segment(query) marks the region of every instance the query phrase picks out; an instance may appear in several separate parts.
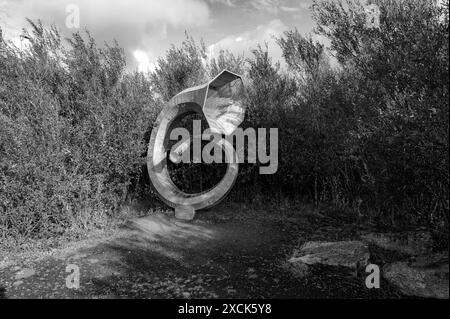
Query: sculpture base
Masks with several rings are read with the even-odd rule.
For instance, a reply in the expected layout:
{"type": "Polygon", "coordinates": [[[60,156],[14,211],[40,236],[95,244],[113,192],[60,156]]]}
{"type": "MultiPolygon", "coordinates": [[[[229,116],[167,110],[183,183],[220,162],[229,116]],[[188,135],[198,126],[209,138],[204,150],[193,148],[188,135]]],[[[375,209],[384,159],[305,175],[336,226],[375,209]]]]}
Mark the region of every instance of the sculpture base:
{"type": "Polygon", "coordinates": [[[189,221],[194,219],[195,215],[195,209],[191,206],[177,206],[175,209],[175,216],[176,218],[181,220],[185,220],[189,221]]]}

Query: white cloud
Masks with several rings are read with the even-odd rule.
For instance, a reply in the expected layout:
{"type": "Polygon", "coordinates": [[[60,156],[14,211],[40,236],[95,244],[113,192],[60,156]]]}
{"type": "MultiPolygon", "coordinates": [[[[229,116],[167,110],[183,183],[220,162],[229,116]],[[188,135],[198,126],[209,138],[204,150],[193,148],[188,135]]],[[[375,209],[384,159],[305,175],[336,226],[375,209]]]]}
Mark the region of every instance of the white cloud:
{"type": "Polygon", "coordinates": [[[237,2],[239,1],[235,0],[208,0],[209,2],[214,3],[218,3],[231,7],[235,7],[237,6],[237,2]]]}
{"type": "Polygon", "coordinates": [[[80,8],[80,23],[82,28],[87,27],[99,45],[117,38],[120,46],[125,49],[127,61],[130,70],[135,68],[146,70],[153,68],[157,56],[161,55],[170,43],[179,43],[182,39],[185,30],[207,39],[229,31],[216,18],[225,19],[231,23],[244,19],[249,19],[242,25],[250,25],[249,29],[236,31],[213,45],[209,48],[212,56],[222,49],[227,49],[235,53],[249,53],[249,49],[255,48],[258,43],[263,45],[266,41],[269,46],[269,51],[275,62],[281,58],[281,51],[272,36],[280,36],[288,27],[279,19],[283,19],[290,13],[297,14],[310,0],[169,0],[10,0],[0,0],[0,25],[4,31],[5,38],[18,40],[22,27],[28,27],[24,17],[35,19],[42,18],[44,25],[55,23],[62,31],[63,36],[78,30],[64,28],[67,16],[66,9],[67,4],[77,4],[80,8]],[[267,14],[275,16],[266,20],[265,24],[255,27],[267,14]],[[229,8],[225,10],[216,4],[221,3],[229,8]],[[223,16],[218,14],[218,10],[223,10],[223,16]]]}
{"type": "Polygon", "coordinates": [[[264,11],[271,14],[275,15],[279,13],[280,11],[289,13],[293,12],[297,12],[303,9],[307,9],[309,7],[311,0],[298,0],[294,1],[290,0],[250,0],[250,5],[255,9],[260,11],[264,11]]]}
{"type": "MultiPolygon", "coordinates": [[[[204,2],[197,0],[171,0],[169,5],[168,0],[129,0],[125,1],[119,0],[78,0],[82,2],[81,9],[87,12],[82,14],[89,15],[91,19],[97,23],[127,23],[131,22],[139,24],[149,23],[155,25],[165,23],[173,27],[192,26],[200,26],[207,25],[209,21],[209,8],[204,2]]],[[[63,0],[69,2],[73,0],[63,0]]]]}
{"type": "Polygon", "coordinates": [[[280,9],[285,12],[297,12],[301,10],[301,8],[299,7],[292,7],[284,6],[280,6],[280,9]]]}
{"type": "Polygon", "coordinates": [[[251,0],[250,4],[257,10],[264,11],[266,11],[272,14],[274,14],[278,13],[278,11],[280,4],[278,0],[251,0]]]}
{"type": "Polygon", "coordinates": [[[266,25],[260,25],[255,29],[247,31],[241,34],[228,36],[225,38],[210,46],[208,51],[210,57],[214,57],[222,50],[228,50],[235,54],[240,54],[244,53],[248,57],[249,50],[255,48],[259,44],[263,45],[267,41],[269,53],[274,62],[280,61],[282,57],[282,53],[274,38],[281,36],[284,31],[288,30],[288,28],[284,23],[277,19],[271,21],[266,25]]]}
{"type": "Polygon", "coordinates": [[[311,3],[312,0],[246,0],[242,1],[236,0],[207,0],[211,3],[219,3],[226,6],[231,7],[240,7],[246,10],[253,10],[265,12],[273,15],[277,15],[280,11],[285,12],[297,12],[303,9],[307,9],[311,3]],[[303,2],[306,1],[307,3],[303,2]]]}
{"type": "Polygon", "coordinates": [[[203,0],[70,0],[0,0],[0,11],[4,12],[0,20],[6,39],[13,39],[19,36],[23,27],[29,27],[24,18],[28,17],[34,20],[40,18],[45,25],[55,24],[62,29],[64,36],[79,30],[75,29],[65,29],[67,14],[66,9],[69,4],[74,4],[79,6],[81,29],[87,27],[100,45],[106,41],[109,42],[114,39],[118,40],[120,45],[125,48],[128,62],[130,67],[145,67],[146,63],[142,55],[138,54],[142,61],[135,65],[136,59],[134,54],[137,49],[149,52],[148,48],[160,48],[162,40],[166,39],[170,30],[181,34],[188,29],[210,26],[211,20],[211,13],[208,4],[203,0]]]}
{"type": "Polygon", "coordinates": [[[66,13],[66,6],[70,4],[79,5],[80,9],[81,24],[89,26],[90,29],[103,28],[122,26],[131,29],[135,32],[142,30],[147,30],[151,27],[161,30],[163,34],[168,26],[175,28],[180,28],[200,26],[207,26],[210,22],[210,11],[208,5],[201,0],[171,0],[170,3],[166,0],[129,0],[125,1],[121,0],[26,0],[22,1],[12,0],[1,0],[0,4],[10,17],[5,20],[12,25],[23,25],[24,17],[39,18],[43,17],[52,22],[56,22],[59,24],[65,21],[66,13]]]}

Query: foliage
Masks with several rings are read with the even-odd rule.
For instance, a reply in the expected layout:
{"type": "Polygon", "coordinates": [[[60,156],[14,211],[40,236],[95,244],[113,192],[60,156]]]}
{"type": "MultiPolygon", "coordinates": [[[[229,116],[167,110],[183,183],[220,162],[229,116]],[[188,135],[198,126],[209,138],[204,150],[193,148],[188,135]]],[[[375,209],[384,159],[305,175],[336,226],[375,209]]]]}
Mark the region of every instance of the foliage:
{"type": "Polygon", "coordinates": [[[170,49],[166,52],[166,56],[158,59],[158,66],[155,72],[151,74],[151,81],[156,91],[164,101],[168,101],[179,92],[189,87],[201,84],[207,81],[206,72],[204,61],[206,58],[206,49],[204,43],[197,44],[194,39],[186,34],[186,39],[182,42],[181,47],[177,48],[173,44],[170,49]]]}
{"type": "MultiPolygon", "coordinates": [[[[248,58],[225,51],[214,57],[208,57],[204,43],[197,44],[188,34],[180,47],[173,46],[159,59],[157,70],[148,76],[138,73],[126,74],[124,53],[117,43],[99,49],[90,35],[75,34],[65,43],[55,28],[46,29],[39,23],[30,22],[32,31],[23,31],[28,47],[22,51],[0,39],[0,231],[1,237],[48,236],[91,227],[101,227],[125,200],[140,177],[147,141],[154,121],[163,104],[183,89],[203,83],[225,69],[244,75],[246,87],[245,101],[247,113],[243,128],[279,128],[279,169],[275,175],[259,175],[258,164],[241,165],[238,181],[229,197],[230,200],[250,200],[255,202],[306,201],[316,204],[331,203],[339,211],[346,211],[358,221],[376,222],[392,228],[422,226],[448,233],[449,194],[448,107],[448,2],[441,6],[430,0],[372,0],[381,10],[379,27],[368,26],[365,6],[356,0],[339,1],[315,1],[312,8],[316,24],[315,35],[302,35],[296,30],[287,31],[278,40],[286,64],[273,63],[265,46],[255,47],[248,58]],[[317,36],[327,39],[331,45],[328,49],[317,36]]],[[[191,191],[202,191],[215,184],[223,173],[223,167],[215,169],[202,165],[174,168],[173,181],[191,191]]]]}
{"type": "Polygon", "coordinates": [[[243,54],[236,56],[229,51],[225,50],[221,50],[217,57],[212,57],[207,67],[210,78],[213,78],[219,74],[224,70],[227,70],[240,75],[244,75],[245,71],[245,59],[243,54]]]}
{"type": "Polygon", "coordinates": [[[88,32],[86,38],[76,32],[65,46],[56,28],[46,29],[41,24],[30,21],[31,31],[24,31],[23,37],[28,46],[24,51],[4,42],[0,63],[0,237],[20,238],[34,236],[42,237],[69,232],[76,233],[84,229],[103,226],[109,216],[113,216],[119,206],[127,198],[132,180],[142,161],[140,155],[146,150],[142,137],[156,113],[154,108],[148,80],[141,74],[124,74],[125,61],[123,50],[116,44],[99,49],[88,32]]]}

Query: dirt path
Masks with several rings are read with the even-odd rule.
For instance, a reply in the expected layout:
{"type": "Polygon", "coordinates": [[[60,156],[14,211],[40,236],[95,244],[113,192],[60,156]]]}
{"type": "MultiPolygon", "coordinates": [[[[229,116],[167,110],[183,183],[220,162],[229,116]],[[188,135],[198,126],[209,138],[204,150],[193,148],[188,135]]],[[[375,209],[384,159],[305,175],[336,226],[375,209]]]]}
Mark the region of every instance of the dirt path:
{"type": "Polygon", "coordinates": [[[166,214],[156,214],[129,222],[114,236],[93,241],[84,246],[71,248],[34,261],[29,260],[14,264],[0,270],[0,298],[177,298],[330,298],[348,297],[359,298],[392,296],[390,291],[371,291],[365,288],[363,278],[352,278],[345,274],[324,270],[301,279],[294,277],[284,264],[296,243],[326,236],[330,240],[350,238],[355,235],[350,231],[318,221],[316,217],[295,213],[290,216],[277,217],[273,212],[238,212],[231,209],[218,209],[199,214],[194,222],[177,221],[166,214]],[[67,289],[66,282],[68,265],[76,265],[80,271],[80,289],[67,289]]]}

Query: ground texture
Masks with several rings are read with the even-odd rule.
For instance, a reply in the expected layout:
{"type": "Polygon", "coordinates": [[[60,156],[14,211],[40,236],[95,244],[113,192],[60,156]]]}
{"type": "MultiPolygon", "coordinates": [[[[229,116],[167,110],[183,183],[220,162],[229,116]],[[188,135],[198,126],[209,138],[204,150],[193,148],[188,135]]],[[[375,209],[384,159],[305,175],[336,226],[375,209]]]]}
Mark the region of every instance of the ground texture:
{"type": "Polygon", "coordinates": [[[397,298],[402,296],[383,281],[380,289],[366,289],[364,272],[353,274],[334,268],[319,268],[302,277],[296,276],[286,263],[296,246],[310,240],[329,241],[358,239],[359,231],[333,219],[307,210],[278,211],[270,210],[251,210],[244,207],[220,207],[213,210],[199,213],[193,222],[183,222],[174,219],[170,212],[150,213],[144,217],[131,220],[109,234],[76,242],[45,254],[21,256],[0,256],[0,298],[223,298],[397,298]],[[66,272],[68,265],[78,267],[80,274],[80,285],[78,289],[68,289],[66,281],[71,272],[66,272]]]}

